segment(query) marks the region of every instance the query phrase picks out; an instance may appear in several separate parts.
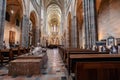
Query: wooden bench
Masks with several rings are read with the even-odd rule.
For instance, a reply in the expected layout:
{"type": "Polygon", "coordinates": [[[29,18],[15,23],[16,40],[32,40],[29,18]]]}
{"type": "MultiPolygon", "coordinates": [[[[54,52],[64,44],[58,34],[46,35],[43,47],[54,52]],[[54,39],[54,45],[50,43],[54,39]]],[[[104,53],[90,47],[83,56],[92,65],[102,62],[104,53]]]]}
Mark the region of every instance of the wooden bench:
{"type": "Polygon", "coordinates": [[[76,67],[75,76],[76,80],[120,80],[120,61],[115,61],[117,62],[111,61],[112,62],[108,61],[103,61],[105,62],[78,62],[76,63],[76,67]]]}
{"type": "Polygon", "coordinates": [[[0,62],[2,66],[3,64],[4,56],[2,54],[0,49],[0,62]]]}
{"type": "Polygon", "coordinates": [[[8,62],[7,63],[11,60],[13,60],[13,56],[14,56],[11,49],[2,49],[1,51],[0,49],[0,54],[1,64],[2,66],[4,62],[8,62]]]}
{"type": "Polygon", "coordinates": [[[120,54],[74,54],[70,55],[70,60],[69,65],[70,67],[69,71],[70,69],[70,73],[75,73],[75,76],[76,80],[120,80],[120,77],[117,75],[120,75],[120,54]],[[112,76],[110,75],[114,75],[114,77],[110,79],[109,76],[112,76]],[[107,71],[104,71],[105,70],[107,71]],[[104,76],[105,75],[107,76],[104,76]]]}
{"type": "Polygon", "coordinates": [[[89,52],[86,54],[91,53],[89,54],[94,53],[98,52],[99,51],[94,51],[85,49],[75,48],[65,48],[67,49],[63,49],[62,53],[63,51],[63,61],[66,62],[67,57],[68,59],[69,54],[84,54],[81,52],[89,52]]]}
{"type": "Polygon", "coordinates": [[[69,59],[71,54],[109,54],[109,52],[101,52],[89,50],[82,49],[74,48],[76,49],[72,48],[74,49],[66,49],[64,61],[66,65],[66,67],[69,67],[69,59]]]}
{"type": "Polygon", "coordinates": [[[4,62],[8,62],[14,59],[16,59],[17,56],[24,54],[30,50],[27,50],[26,52],[26,48],[13,48],[9,49],[1,49],[0,52],[0,61],[2,66],[4,62]]]}
{"type": "Polygon", "coordinates": [[[26,52],[26,48],[19,47],[21,48],[19,48],[20,52],[19,55],[25,54],[26,52]]]}

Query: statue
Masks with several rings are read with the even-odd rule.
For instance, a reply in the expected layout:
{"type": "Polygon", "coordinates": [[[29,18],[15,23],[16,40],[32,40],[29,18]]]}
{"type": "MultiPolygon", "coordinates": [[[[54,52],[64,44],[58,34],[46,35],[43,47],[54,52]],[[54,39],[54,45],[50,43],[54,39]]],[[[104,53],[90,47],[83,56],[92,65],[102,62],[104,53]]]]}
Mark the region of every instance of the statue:
{"type": "Polygon", "coordinates": [[[34,48],[32,52],[34,56],[35,55],[38,55],[42,53],[42,46],[41,48],[40,43],[37,43],[37,47],[34,48]]]}

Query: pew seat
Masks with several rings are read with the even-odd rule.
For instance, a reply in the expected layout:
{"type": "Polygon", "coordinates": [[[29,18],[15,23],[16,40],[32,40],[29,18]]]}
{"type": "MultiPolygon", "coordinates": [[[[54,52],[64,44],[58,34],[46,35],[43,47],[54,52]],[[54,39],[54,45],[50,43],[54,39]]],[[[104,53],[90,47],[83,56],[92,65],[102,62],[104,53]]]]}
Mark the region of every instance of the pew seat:
{"type": "Polygon", "coordinates": [[[120,54],[72,54],[71,56],[70,54],[69,67],[69,74],[74,73],[75,75],[75,80],[120,80],[120,77],[117,75],[120,75],[120,54]],[[110,76],[113,75],[113,77],[110,76]]]}

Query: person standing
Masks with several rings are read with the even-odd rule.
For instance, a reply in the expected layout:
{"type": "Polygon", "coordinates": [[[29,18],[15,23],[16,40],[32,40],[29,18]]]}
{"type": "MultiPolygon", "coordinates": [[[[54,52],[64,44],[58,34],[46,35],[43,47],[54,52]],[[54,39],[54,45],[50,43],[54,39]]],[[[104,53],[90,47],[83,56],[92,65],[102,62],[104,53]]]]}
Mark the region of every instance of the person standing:
{"type": "Polygon", "coordinates": [[[111,45],[110,52],[110,53],[115,54],[113,53],[118,53],[118,47],[114,45],[112,47],[111,45]]]}
{"type": "Polygon", "coordinates": [[[4,40],[3,43],[3,49],[6,49],[6,44],[4,40]]]}
{"type": "Polygon", "coordinates": [[[15,47],[19,47],[19,42],[17,40],[15,47]]]}

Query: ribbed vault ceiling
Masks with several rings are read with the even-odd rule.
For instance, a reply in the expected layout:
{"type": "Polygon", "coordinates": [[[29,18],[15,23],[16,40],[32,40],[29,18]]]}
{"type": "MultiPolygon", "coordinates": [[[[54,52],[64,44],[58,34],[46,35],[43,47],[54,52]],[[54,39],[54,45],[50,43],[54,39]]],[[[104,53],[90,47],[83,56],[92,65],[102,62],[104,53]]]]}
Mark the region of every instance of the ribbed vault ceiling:
{"type": "Polygon", "coordinates": [[[43,2],[46,8],[48,8],[51,4],[55,4],[59,6],[62,11],[63,11],[64,7],[64,0],[43,0],[43,2]]]}
{"type": "Polygon", "coordinates": [[[58,25],[60,24],[61,16],[61,11],[58,5],[54,4],[52,4],[47,8],[47,12],[49,24],[58,25]]]}
{"type": "MultiPolygon", "coordinates": [[[[43,4],[45,9],[47,12],[47,20],[46,20],[48,25],[47,25],[49,37],[50,42],[52,38],[55,39],[57,38],[57,35],[58,37],[61,30],[61,25],[60,27],[61,21],[61,17],[63,12],[64,14],[64,0],[43,0],[43,4]]],[[[52,42],[54,45],[54,42],[52,39],[53,42],[52,42]]]]}

